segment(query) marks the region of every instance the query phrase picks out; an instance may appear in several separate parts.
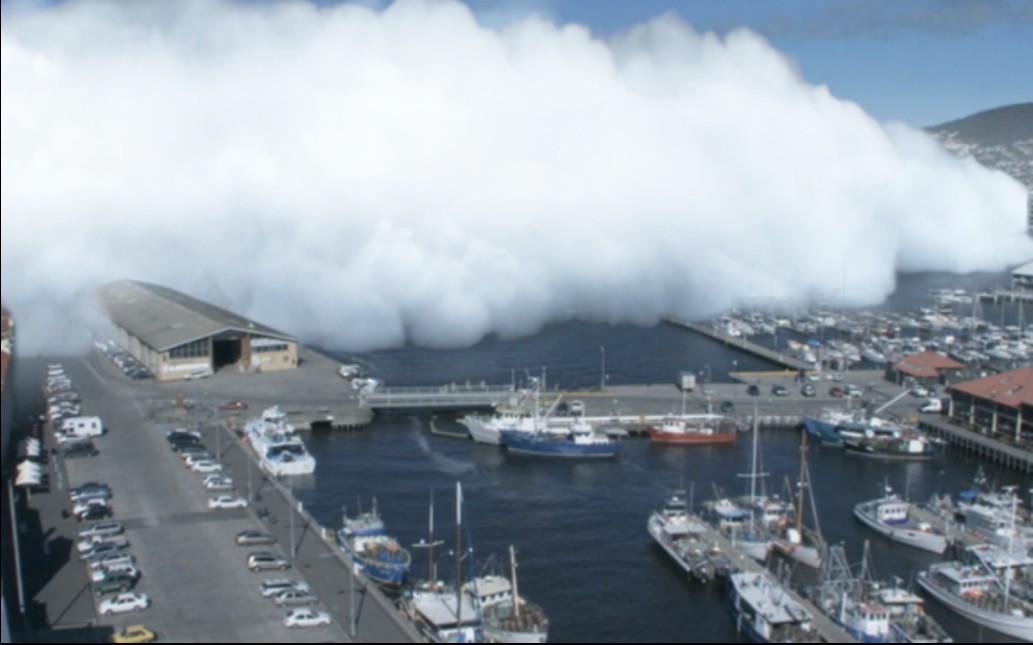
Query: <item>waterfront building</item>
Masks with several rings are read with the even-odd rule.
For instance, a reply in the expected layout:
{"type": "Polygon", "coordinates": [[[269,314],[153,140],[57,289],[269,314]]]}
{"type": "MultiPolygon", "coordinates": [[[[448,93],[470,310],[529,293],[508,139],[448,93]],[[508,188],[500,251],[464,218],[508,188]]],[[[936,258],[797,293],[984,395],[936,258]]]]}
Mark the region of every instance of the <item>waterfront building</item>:
{"type": "Polygon", "coordinates": [[[923,386],[934,386],[950,384],[961,380],[966,369],[965,365],[941,353],[930,351],[906,356],[887,369],[887,380],[900,384],[910,381],[923,386]]]}
{"type": "Polygon", "coordinates": [[[955,421],[988,436],[1018,441],[1033,441],[1033,367],[1026,367],[951,386],[948,391],[951,396],[949,415],[955,421]]]}
{"type": "Polygon", "coordinates": [[[1029,262],[1012,271],[1012,288],[1016,290],[1033,290],[1033,262],[1029,262]]]}
{"type": "Polygon", "coordinates": [[[244,371],[265,372],[293,369],[298,366],[298,344],[294,338],[216,306],[164,287],[138,282],[122,281],[107,285],[100,290],[101,300],[117,332],[116,342],[152,373],[158,381],[174,381],[209,376],[223,368],[230,367],[244,371]]]}

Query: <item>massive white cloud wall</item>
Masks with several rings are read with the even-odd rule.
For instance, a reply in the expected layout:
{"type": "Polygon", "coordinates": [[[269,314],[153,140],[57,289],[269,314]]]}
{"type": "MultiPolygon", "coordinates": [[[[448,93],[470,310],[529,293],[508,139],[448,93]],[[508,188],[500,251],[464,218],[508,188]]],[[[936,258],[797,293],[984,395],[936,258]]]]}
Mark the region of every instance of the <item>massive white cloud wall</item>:
{"type": "Polygon", "coordinates": [[[37,348],[67,334],[60,324],[80,317],[81,295],[100,283],[122,277],[153,281],[212,298],[312,342],[354,351],[413,342],[437,346],[469,345],[489,333],[518,336],[563,319],[649,323],[664,315],[704,316],[744,300],[785,303],[820,295],[859,304],[875,303],[892,290],[897,270],[997,270],[1033,255],[1033,245],[1024,235],[1024,191],[1011,178],[947,156],[924,134],[900,125],[880,125],[857,107],[803,81],[793,65],[754,33],[699,34],[674,17],[663,17],[604,42],[583,29],[529,18],[499,30],[482,27],[464,5],[450,1],[402,0],[380,14],[354,5],[322,10],[298,1],[256,7],[224,2],[74,2],[43,12],[3,16],[2,63],[2,292],[9,306],[35,322],[23,335],[37,348]]]}

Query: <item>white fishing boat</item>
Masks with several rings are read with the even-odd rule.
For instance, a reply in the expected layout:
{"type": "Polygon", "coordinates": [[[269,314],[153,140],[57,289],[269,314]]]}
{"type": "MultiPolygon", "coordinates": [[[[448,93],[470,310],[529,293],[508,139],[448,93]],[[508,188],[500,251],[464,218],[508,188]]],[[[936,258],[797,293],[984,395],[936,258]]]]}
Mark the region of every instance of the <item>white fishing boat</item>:
{"type": "Polygon", "coordinates": [[[854,514],[857,519],[873,530],[889,539],[911,547],[939,554],[945,553],[949,541],[947,536],[925,522],[916,521],[911,515],[911,503],[894,494],[889,487],[885,485],[885,495],[881,498],[856,504],[854,514]]]}
{"type": "Polygon", "coordinates": [[[813,624],[813,615],[782,587],[762,573],[736,572],[729,577],[729,592],[733,614],[737,627],[754,641],[761,643],[815,643],[822,642],[813,624]]]}
{"type": "Polygon", "coordinates": [[[519,595],[515,547],[510,547],[511,578],[491,574],[479,576],[472,582],[464,586],[464,591],[475,599],[475,605],[479,610],[483,620],[485,634],[493,643],[532,644],[548,643],[549,622],[542,608],[519,595]]]}
{"type": "Polygon", "coordinates": [[[1025,553],[1011,552],[988,544],[967,549],[964,561],[937,564],[919,574],[917,580],[920,586],[934,598],[965,618],[985,628],[1028,642],[1033,642],[1033,604],[1011,592],[1013,583],[1028,575],[1033,562],[1025,553]]]}
{"type": "Polygon", "coordinates": [[[249,422],[245,427],[245,436],[259,460],[260,468],[275,477],[286,476],[301,476],[314,474],[316,466],[316,460],[308,451],[303,441],[294,434],[294,429],[287,421],[287,415],[277,406],[264,411],[261,418],[249,422]]]}

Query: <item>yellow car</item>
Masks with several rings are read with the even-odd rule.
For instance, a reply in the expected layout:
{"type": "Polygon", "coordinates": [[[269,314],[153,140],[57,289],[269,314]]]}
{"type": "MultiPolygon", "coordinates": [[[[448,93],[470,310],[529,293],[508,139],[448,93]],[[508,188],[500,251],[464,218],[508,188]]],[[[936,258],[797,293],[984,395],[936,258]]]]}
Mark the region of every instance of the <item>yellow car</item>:
{"type": "Polygon", "coordinates": [[[112,637],[111,642],[116,643],[148,643],[156,641],[156,636],[154,632],[143,625],[135,625],[127,627],[121,631],[115,633],[112,637]]]}

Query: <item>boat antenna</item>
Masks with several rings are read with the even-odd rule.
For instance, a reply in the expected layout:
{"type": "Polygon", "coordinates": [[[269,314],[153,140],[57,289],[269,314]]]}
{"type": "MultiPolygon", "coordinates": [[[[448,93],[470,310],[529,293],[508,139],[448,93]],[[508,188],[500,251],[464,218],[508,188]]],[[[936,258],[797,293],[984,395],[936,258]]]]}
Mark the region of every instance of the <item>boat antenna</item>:
{"type": "Polygon", "coordinates": [[[463,498],[461,483],[457,481],[456,488],[456,511],[457,515],[456,524],[456,586],[457,628],[462,630],[462,524],[463,512],[462,514],[463,498]]]}

